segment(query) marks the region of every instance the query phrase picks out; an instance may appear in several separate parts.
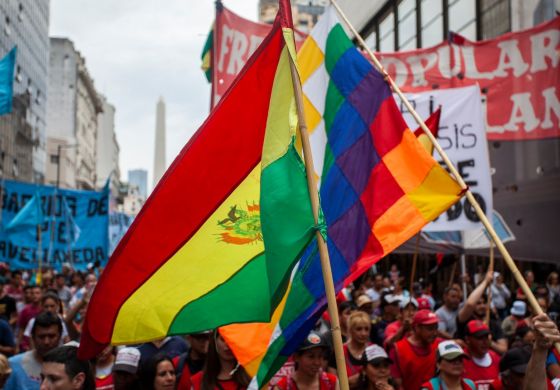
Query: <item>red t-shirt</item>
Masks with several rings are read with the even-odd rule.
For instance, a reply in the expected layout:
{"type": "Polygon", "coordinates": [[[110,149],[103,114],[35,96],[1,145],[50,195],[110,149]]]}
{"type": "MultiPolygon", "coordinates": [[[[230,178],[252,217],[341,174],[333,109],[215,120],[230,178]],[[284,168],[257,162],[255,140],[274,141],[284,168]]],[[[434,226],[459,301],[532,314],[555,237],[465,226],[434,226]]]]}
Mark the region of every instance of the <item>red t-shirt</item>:
{"type": "Polygon", "coordinates": [[[436,363],[436,353],[437,347],[442,339],[437,339],[427,348],[416,346],[411,343],[408,338],[404,338],[396,343],[394,348],[390,352],[390,356],[394,363],[391,367],[391,373],[392,377],[402,379],[402,389],[419,389],[422,384],[429,380],[435,375],[436,363]]]}
{"type": "Polygon", "coordinates": [[[114,375],[110,374],[102,378],[96,378],[95,380],[96,390],[110,390],[114,389],[113,378],[113,376],[114,375]]]}
{"type": "MultiPolygon", "coordinates": [[[[321,372],[319,378],[320,390],[334,390],[336,386],[337,381],[337,377],[335,375],[324,372],[321,372]]],[[[282,378],[276,385],[279,389],[284,390],[297,390],[298,388],[296,383],[292,376],[289,375],[282,378]]]]}
{"type": "MultiPolygon", "coordinates": [[[[215,390],[243,390],[247,388],[241,386],[232,379],[229,380],[218,380],[216,385],[215,390]]],[[[200,390],[201,386],[202,377],[203,371],[201,371],[191,377],[192,386],[194,390],[200,390]]]]}
{"type": "Polygon", "coordinates": [[[464,359],[464,377],[473,380],[477,386],[477,390],[490,390],[490,385],[499,375],[499,364],[501,357],[497,353],[490,349],[488,352],[491,362],[488,367],[484,367],[477,365],[472,359],[464,359]]]}

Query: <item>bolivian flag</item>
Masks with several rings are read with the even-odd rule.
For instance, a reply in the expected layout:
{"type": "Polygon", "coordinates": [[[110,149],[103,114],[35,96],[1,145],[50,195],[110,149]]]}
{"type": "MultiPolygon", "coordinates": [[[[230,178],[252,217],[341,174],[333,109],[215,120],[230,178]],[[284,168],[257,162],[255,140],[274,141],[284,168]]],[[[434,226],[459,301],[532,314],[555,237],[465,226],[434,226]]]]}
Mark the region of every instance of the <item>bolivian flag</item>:
{"type": "Polygon", "coordinates": [[[295,54],[291,13],[288,0],[282,0],[273,28],[214,111],[180,153],[158,185],[113,255],[99,281],[88,308],[80,346],[80,357],[92,357],[108,344],[130,344],[159,339],[169,335],[196,332],[235,322],[267,321],[284,293],[291,269],[315,231],[303,163],[294,146],[297,123],[289,61],[295,54]]]}

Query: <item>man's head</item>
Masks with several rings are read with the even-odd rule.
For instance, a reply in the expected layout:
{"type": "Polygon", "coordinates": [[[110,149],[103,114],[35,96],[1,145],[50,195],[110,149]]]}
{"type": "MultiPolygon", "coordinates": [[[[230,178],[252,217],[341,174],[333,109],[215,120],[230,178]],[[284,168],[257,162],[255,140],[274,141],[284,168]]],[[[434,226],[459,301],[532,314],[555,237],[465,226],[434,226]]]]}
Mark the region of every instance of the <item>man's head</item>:
{"type": "Polygon", "coordinates": [[[206,355],[208,351],[209,339],[211,335],[211,331],[206,331],[208,332],[204,332],[193,334],[188,335],[187,339],[191,347],[191,358],[199,359],[203,359],[206,355]]]}
{"type": "Polygon", "coordinates": [[[37,353],[40,357],[44,357],[45,354],[59,345],[62,332],[62,324],[60,319],[57,315],[50,312],[43,312],[36,316],[32,329],[31,337],[37,353]]]}
{"type": "Polygon", "coordinates": [[[400,298],[392,294],[383,294],[381,301],[381,308],[385,319],[390,321],[394,321],[397,317],[399,313],[400,309],[399,308],[400,298]]]}
{"type": "Polygon", "coordinates": [[[488,306],[487,305],[487,297],[483,294],[477,302],[474,309],[474,314],[476,318],[481,319],[485,318],[487,311],[488,306]]]}
{"type": "Polygon", "coordinates": [[[449,287],[445,289],[443,297],[444,304],[448,310],[454,311],[458,309],[460,301],[460,292],[456,289],[452,287],[449,287]]]}
{"type": "Polygon", "coordinates": [[[527,366],[531,356],[531,352],[529,348],[525,347],[517,347],[509,350],[502,356],[499,366],[504,390],[515,390],[523,388],[523,382],[527,366]]]}
{"type": "Polygon", "coordinates": [[[113,378],[115,390],[134,389],[138,379],[138,371],[140,360],[140,353],[138,349],[130,347],[126,347],[119,350],[117,353],[113,367],[113,378]]]}
{"type": "Polygon", "coordinates": [[[414,298],[406,298],[403,300],[401,300],[399,304],[400,306],[401,314],[400,312],[401,320],[404,321],[411,321],[418,310],[418,303],[416,299],[414,298]]]}
{"type": "Polygon", "coordinates": [[[41,287],[37,286],[33,286],[31,289],[30,302],[31,303],[35,305],[39,305],[41,301],[42,296],[42,292],[41,287]]]}
{"type": "Polygon", "coordinates": [[[488,351],[490,347],[490,331],[487,325],[483,322],[479,320],[472,320],[467,323],[466,330],[466,336],[465,340],[470,352],[473,357],[480,358],[484,357],[488,351]]]}
{"type": "Polygon", "coordinates": [[[54,349],[47,353],[43,358],[43,362],[41,372],[41,390],[91,390],[95,389],[95,384],[92,369],[88,360],[79,360],[77,356],[77,347],[73,346],[63,346],[54,349]]]}
{"type": "Polygon", "coordinates": [[[62,288],[64,287],[66,283],[66,279],[64,274],[57,274],[55,278],[55,284],[57,288],[62,288]]]}
{"type": "Polygon", "coordinates": [[[376,274],[374,277],[373,283],[373,287],[376,291],[380,291],[383,287],[383,276],[380,274],[376,274]]]}
{"type": "Polygon", "coordinates": [[[356,298],[356,306],[359,308],[357,309],[366,313],[371,316],[373,314],[374,308],[374,303],[368,295],[364,294],[363,294],[356,298]]]}
{"type": "Polygon", "coordinates": [[[412,325],[414,330],[414,334],[418,342],[420,342],[423,346],[427,346],[433,343],[435,339],[437,334],[438,324],[438,318],[436,314],[428,310],[424,309],[425,310],[420,310],[414,315],[412,325]]]}

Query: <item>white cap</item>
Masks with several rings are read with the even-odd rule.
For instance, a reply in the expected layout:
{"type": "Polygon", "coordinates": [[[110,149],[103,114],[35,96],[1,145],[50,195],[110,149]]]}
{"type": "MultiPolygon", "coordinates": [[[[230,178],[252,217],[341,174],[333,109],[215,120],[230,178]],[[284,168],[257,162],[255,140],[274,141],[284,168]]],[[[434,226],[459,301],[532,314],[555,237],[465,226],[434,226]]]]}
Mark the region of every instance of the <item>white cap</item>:
{"type": "Polygon", "coordinates": [[[383,348],[378,345],[373,345],[367,346],[364,352],[363,357],[367,363],[380,359],[385,359],[391,361],[386,352],[383,348]]]}
{"type": "Polygon", "coordinates": [[[114,371],[123,371],[128,372],[134,374],[137,372],[141,355],[139,349],[131,347],[126,347],[119,350],[116,355],[115,362],[113,368],[114,371]]]}
{"type": "Polygon", "coordinates": [[[438,346],[437,355],[437,359],[453,360],[460,356],[466,357],[467,356],[464,351],[459,344],[452,340],[447,340],[441,342],[438,346]]]}

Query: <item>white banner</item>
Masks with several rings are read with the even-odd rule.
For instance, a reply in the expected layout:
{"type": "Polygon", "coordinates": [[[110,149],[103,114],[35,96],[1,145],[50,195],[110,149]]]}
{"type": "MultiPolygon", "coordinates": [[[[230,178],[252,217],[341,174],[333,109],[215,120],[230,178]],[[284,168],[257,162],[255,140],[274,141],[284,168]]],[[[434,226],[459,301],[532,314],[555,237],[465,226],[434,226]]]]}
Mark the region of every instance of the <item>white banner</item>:
{"type": "MultiPolygon", "coordinates": [[[[415,109],[423,119],[429,118],[431,110],[436,110],[438,106],[443,106],[438,135],[438,141],[462,176],[490,220],[493,208],[492,193],[492,186],[485,128],[482,110],[481,95],[478,86],[471,86],[462,88],[442,89],[426,92],[405,94],[415,109]]],[[[477,229],[482,225],[467,199],[463,197],[460,202],[453,206],[435,221],[425,227],[424,231],[452,231],[477,229]]],[[[407,123],[411,129],[415,130],[418,126],[401,102],[400,108],[407,123]]],[[[438,153],[434,149],[434,158],[444,165],[438,153]]],[[[396,95],[396,101],[401,101],[396,95]]]]}

